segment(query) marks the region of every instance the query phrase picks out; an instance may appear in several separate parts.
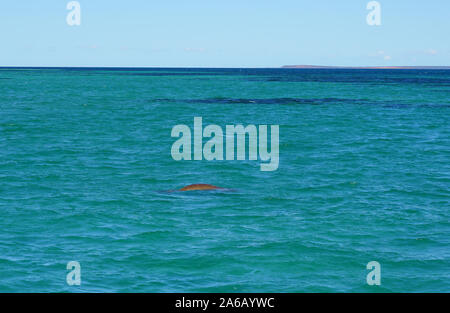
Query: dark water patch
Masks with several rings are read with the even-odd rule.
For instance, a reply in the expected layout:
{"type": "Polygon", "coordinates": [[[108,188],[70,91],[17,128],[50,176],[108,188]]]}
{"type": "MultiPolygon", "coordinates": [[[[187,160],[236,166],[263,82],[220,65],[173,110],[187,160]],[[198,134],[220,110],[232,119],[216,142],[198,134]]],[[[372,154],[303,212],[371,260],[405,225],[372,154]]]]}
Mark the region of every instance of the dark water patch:
{"type": "Polygon", "coordinates": [[[148,102],[175,102],[182,103],[205,104],[272,104],[278,104],[282,105],[297,104],[304,104],[315,105],[331,103],[353,103],[366,104],[374,102],[364,99],[354,99],[332,98],[269,98],[265,99],[251,98],[211,98],[207,99],[153,99],[148,102]]]}
{"type": "Polygon", "coordinates": [[[33,68],[0,68],[0,71],[4,71],[20,74],[39,74],[37,75],[54,74],[72,75],[79,76],[103,75],[132,76],[205,76],[212,75],[216,76],[227,75],[239,75],[240,71],[235,69],[207,69],[203,68],[199,69],[193,68],[99,68],[95,67],[91,68],[62,68],[58,67],[52,68],[39,67],[33,68]]]}
{"type": "Polygon", "coordinates": [[[152,76],[156,77],[167,76],[238,76],[250,81],[263,82],[323,82],[383,85],[408,84],[415,84],[423,86],[442,86],[446,87],[450,86],[450,70],[405,70],[385,69],[381,70],[355,69],[300,69],[260,68],[259,69],[239,68],[102,68],[98,67],[88,68],[67,68],[57,67],[53,68],[37,67],[35,68],[0,68],[0,71],[6,71],[24,74],[24,72],[41,75],[59,73],[63,74],[86,75],[106,75],[129,76],[152,76]]]}
{"type": "Polygon", "coordinates": [[[450,108],[450,105],[442,104],[434,104],[430,103],[426,104],[411,104],[395,102],[386,104],[386,101],[384,101],[385,103],[382,108],[404,109],[411,108],[450,108]]]}
{"type": "Polygon", "coordinates": [[[285,76],[269,77],[265,78],[261,77],[255,78],[248,78],[249,81],[260,82],[316,82],[345,83],[360,83],[377,85],[396,84],[402,85],[407,84],[418,84],[428,86],[449,86],[450,79],[427,78],[423,78],[385,77],[381,78],[377,77],[376,79],[365,76],[356,77],[352,76],[339,76],[335,75],[329,76],[314,76],[285,76]]]}
{"type": "Polygon", "coordinates": [[[429,86],[448,86],[450,83],[450,71],[410,71],[388,70],[354,70],[337,69],[333,70],[308,70],[268,73],[264,76],[258,75],[260,77],[250,77],[247,79],[251,81],[270,82],[320,82],[343,83],[360,83],[377,85],[382,84],[387,84],[391,85],[396,84],[417,84],[429,86]]]}
{"type": "Polygon", "coordinates": [[[214,72],[202,73],[199,72],[195,73],[187,73],[173,72],[161,73],[157,72],[141,73],[135,73],[129,72],[131,73],[116,73],[116,75],[123,76],[151,76],[155,77],[168,76],[212,76],[229,75],[225,73],[212,73],[214,72]]]}
{"type": "Polygon", "coordinates": [[[422,104],[424,105],[420,105],[419,107],[430,108],[450,108],[450,104],[422,104]]]}
{"type": "Polygon", "coordinates": [[[163,98],[146,100],[151,103],[176,103],[199,104],[224,104],[222,105],[235,104],[262,105],[314,105],[339,104],[373,105],[388,108],[408,108],[415,107],[438,108],[448,108],[450,105],[442,104],[425,103],[423,104],[415,104],[393,100],[378,100],[343,98],[269,98],[265,99],[257,98],[228,98],[214,97],[216,98],[198,99],[165,99],[163,98]]]}

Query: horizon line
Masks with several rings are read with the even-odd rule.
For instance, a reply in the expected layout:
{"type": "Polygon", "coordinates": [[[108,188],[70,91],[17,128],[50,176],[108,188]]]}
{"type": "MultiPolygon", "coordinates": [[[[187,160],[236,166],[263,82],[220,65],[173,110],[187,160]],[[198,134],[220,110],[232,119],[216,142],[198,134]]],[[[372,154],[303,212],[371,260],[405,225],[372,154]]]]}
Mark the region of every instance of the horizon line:
{"type": "Polygon", "coordinates": [[[311,65],[282,65],[284,66],[252,67],[224,67],[216,66],[212,67],[202,66],[0,66],[0,69],[60,69],[64,68],[85,69],[431,69],[450,69],[450,66],[443,65],[437,66],[426,65],[416,66],[333,66],[311,65]]]}

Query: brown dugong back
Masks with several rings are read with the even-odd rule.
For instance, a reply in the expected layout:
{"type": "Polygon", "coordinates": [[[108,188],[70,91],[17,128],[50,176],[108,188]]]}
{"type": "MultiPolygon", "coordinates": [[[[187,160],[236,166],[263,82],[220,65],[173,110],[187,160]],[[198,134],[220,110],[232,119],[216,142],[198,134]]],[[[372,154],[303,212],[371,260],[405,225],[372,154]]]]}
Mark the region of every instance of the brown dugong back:
{"type": "Polygon", "coordinates": [[[191,184],[193,185],[189,185],[178,190],[182,191],[186,191],[203,190],[216,190],[225,189],[223,188],[207,184],[191,184]]]}

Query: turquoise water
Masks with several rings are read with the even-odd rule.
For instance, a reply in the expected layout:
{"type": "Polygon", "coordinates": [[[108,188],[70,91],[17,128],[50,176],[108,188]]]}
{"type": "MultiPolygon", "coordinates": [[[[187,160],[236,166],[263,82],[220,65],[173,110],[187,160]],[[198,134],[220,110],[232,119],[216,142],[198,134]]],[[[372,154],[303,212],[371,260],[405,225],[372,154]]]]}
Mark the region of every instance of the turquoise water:
{"type": "Polygon", "coordinates": [[[450,292],[450,287],[450,125],[450,71],[341,70],[147,69],[0,69],[0,292],[396,292],[450,292]],[[204,124],[280,125],[280,163],[277,171],[261,172],[260,161],[174,161],[171,156],[171,130],[177,123],[192,127],[194,116],[201,116],[204,124]],[[165,192],[194,183],[206,183],[233,189],[229,192],[165,192]],[[368,286],[366,264],[377,260],[381,265],[381,286],[368,286]],[[68,261],[78,261],[81,265],[81,286],[67,286],[68,261]]]}

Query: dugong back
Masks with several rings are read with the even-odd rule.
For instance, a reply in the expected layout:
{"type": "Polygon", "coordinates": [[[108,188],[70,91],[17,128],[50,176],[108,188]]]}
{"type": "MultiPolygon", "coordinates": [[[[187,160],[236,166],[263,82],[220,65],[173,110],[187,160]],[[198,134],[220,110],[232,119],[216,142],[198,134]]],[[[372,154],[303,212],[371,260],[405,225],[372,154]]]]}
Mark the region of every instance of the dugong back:
{"type": "Polygon", "coordinates": [[[180,191],[186,191],[203,190],[214,190],[225,189],[223,188],[212,185],[206,184],[194,184],[192,185],[191,185],[181,188],[180,191]]]}

